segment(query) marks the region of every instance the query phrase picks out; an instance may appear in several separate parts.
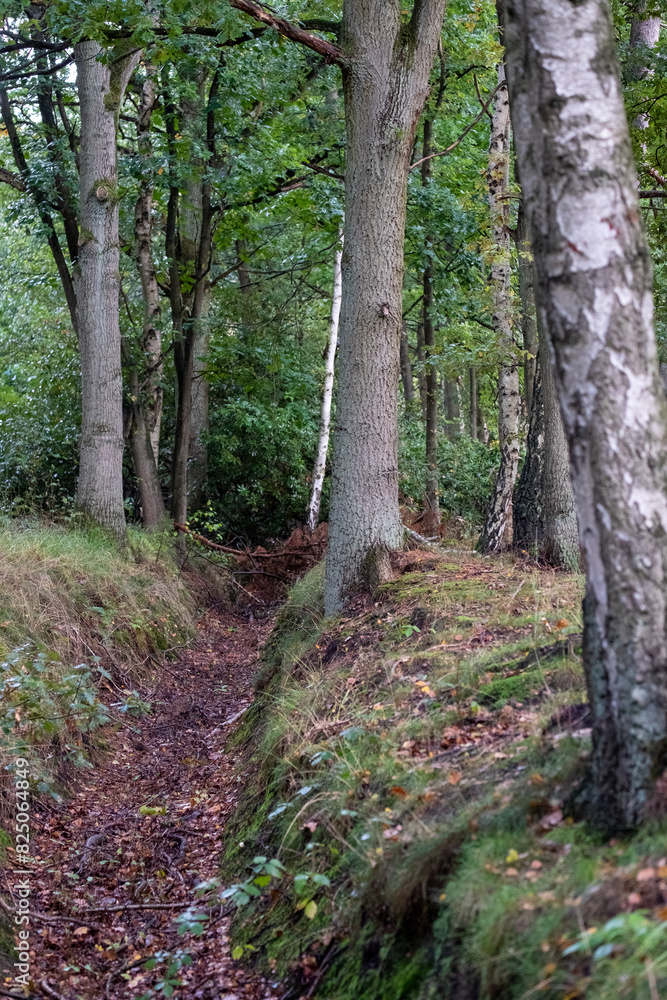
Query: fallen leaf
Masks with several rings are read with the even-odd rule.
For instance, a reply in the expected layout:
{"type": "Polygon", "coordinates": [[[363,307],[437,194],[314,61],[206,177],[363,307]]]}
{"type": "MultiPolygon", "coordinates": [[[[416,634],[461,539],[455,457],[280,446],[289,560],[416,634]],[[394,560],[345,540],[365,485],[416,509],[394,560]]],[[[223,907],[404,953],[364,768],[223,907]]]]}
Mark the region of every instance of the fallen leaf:
{"type": "Polygon", "coordinates": [[[449,784],[453,786],[457,785],[462,779],[462,774],[459,772],[453,771],[449,773],[447,780],[449,784]]]}
{"type": "Polygon", "coordinates": [[[313,920],[317,913],[317,905],[312,899],[307,905],[304,910],[305,915],[309,920],[313,920]]]}
{"type": "Polygon", "coordinates": [[[392,786],[390,790],[392,794],[403,798],[407,797],[407,792],[403,787],[399,786],[392,786]]]}
{"type": "Polygon", "coordinates": [[[556,827],[562,822],[563,818],[562,810],[558,809],[542,817],[537,829],[542,832],[546,832],[556,827]]]}
{"type": "Polygon", "coordinates": [[[76,929],[73,933],[77,936],[81,936],[87,934],[89,930],[90,929],[86,926],[81,926],[76,929]]]}

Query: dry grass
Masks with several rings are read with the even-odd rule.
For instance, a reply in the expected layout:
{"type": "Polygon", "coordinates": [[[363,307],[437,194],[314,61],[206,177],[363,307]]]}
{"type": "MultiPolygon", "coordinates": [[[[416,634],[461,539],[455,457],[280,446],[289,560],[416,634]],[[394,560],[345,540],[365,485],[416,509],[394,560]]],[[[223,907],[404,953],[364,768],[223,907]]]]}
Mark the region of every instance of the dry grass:
{"type": "Polygon", "coordinates": [[[69,664],[97,656],[120,671],[136,670],[152,656],[182,643],[192,627],[194,608],[186,587],[169,558],[169,540],[149,540],[138,532],[131,532],[129,550],[121,555],[102,534],[36,525],[24,527],[7,524],[0,528],[0,656],[30,641],[55,651],[69,664]]]}

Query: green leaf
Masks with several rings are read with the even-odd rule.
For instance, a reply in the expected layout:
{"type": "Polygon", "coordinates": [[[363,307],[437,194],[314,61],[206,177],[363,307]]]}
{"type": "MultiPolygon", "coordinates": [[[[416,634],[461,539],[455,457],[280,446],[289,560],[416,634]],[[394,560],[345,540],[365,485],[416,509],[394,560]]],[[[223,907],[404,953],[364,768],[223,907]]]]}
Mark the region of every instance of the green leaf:
{"type": "Polygon", "coordinates": [[[232,952],[232,956],[233,960],[237,961],[241,959],[243,955],[244,950],[243,946],[236,946],[232,952]]]}

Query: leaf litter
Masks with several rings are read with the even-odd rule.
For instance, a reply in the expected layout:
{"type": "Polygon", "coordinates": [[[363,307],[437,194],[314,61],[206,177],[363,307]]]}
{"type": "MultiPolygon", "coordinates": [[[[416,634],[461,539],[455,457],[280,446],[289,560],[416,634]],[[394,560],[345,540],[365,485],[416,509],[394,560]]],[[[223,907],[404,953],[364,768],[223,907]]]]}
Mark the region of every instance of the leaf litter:
{"type": "MultiPolygon", "coordinates": [[[[165,971],[174,955],[188,953],[192,961],[171,973],[173,985],[155,994],[190,1000],[267,1000],[281,995],[280,985],[249,971],[232,958],[229,940],[230,907],[221,902],[203,906],[195,887],[218,876],[221,833],[234,809],[244,780],[240,757],[225,746],[232,725],[252,702],[252,677],[261,647],[273,623],[269,619],[253,620],[230,613],[209,613],[196,645],[182,654],[180,662],[159,672],[156,689],[145,696],[153,702],[155,713],[109,733],[104,754],[60,805],[37,802],[32,817],[33,852],[40,874],[34,881],[31,976],[40,994],[68,1000],[137,1000],[166,980],[165,971]]],[[[5,872],[6,892],[12,878],[5,872]]]]}

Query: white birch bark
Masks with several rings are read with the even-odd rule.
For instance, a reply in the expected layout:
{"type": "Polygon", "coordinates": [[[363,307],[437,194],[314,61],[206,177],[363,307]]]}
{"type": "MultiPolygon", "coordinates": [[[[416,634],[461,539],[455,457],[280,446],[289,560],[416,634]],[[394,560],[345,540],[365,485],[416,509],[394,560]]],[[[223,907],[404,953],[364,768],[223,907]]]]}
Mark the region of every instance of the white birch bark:
{"type": "Polygon", "coordinates": [[[504,358],[499,370],[498,389],[498,422],[500,453],[500,463],[489,510],[478,548],[484,552],[499,551],[512,543],[512,499],[519,466],[519,420],[521,403],[518,364],[512,318],[511,291],[511,272],[509,212],[510,148],[510,106],[504,66],[500,64],[498,71],[499,90],[495,99],[489,153],[488,183],[494,257],[491,268],[491,283],[493,295],[493,323],[498,339],[498,346],[504,358]]]}
{"type": "Polygon", "coordinates": [[[343,231],[341,227],[340,234],[340,241],[335,253],[332,305],[329,326],[329,336],[325,364],[325,375],[317,453],[313,471],[311,495],[307,511],[307,525],[313,532],[318,523],[322,492],[325,474],[330,431],[330,425],[333,394],[335,362],[342,294],[342,265],[343,231]]]}
{"type": "Polygon", "coordinates": [[[107,63],[100,61],[101,48],[96,41],[81,41],[75,47],[81,130],[80,167],[80,247],[76,288],[82,384],[82,418],[77,507],[86,518],[108,530],[121,541],[125,535],[122,467],[124,442],[123,437],[121,347],[119,317],[119,201],[116,153],[116,118],[128,80],[139,58],[138,54],[107,63]]]}
{"type": "Polygon", "coordinates": [[[611,14],[607,0],[507,0],[505,40],[519,172],[533,241],[538,307],[551,344],[555,379],[570,452],[571,469],[587,576],[584,610],[584,663],[593,718],[593,742],[588,807],[593,818],[607,830],[626,830],[640,822],[667,762],[667,659],[665,581],[667,566],[667,413],[659,375],[653,322],[652,267],[638,207],[637,180],[623,101],[611,14]]]}

